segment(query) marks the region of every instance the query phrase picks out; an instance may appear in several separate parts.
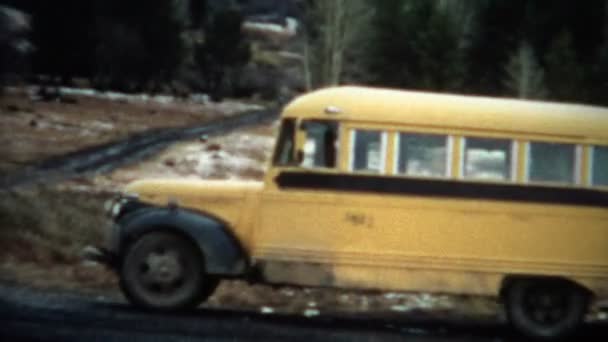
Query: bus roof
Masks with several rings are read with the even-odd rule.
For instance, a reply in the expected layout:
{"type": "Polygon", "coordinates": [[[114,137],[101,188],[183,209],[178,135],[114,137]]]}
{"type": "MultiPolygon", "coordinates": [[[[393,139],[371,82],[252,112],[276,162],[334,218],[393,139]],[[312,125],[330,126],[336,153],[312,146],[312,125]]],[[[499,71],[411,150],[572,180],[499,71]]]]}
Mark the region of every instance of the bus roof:
{"type": "Polygon", "coordinates": [[[283,113],[283,117],[294,117],[308,119],[319,119],[338,118],[349,121],[385,123],[431,127],[517,133],[552,136],[569,139],[608,140],[608,108],[585,105],[463,95],[458,95],[349,86],[343,86],[318,90],[298,97],[286,106],[283,113]],[[338,114],[333,115],[325,113],[328,107],[338,110],[338,114]]]}

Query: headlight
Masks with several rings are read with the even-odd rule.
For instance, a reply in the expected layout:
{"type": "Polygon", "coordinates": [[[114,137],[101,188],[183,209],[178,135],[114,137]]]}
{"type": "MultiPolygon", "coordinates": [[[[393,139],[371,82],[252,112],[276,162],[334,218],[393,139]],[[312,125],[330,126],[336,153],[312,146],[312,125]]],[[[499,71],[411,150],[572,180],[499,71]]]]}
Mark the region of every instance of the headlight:
{"type": "Polygon", "coordinates": [[[104,208],[107,215],[111,218],[115,218],[119,216],[124,206],[130,201],[137,199],[137,195],[129,194],[121,195],[109,200],[104,203],[104,208]]]}
{"type": "Polygon", "coordinates": [[[104,202],[104,213],[108,214],[111,212],[113,204],[114,204],[116,198],[111,198],[113,199],[109,199],[104,202]]]}
{"type": "Polygon", "coordinates": [[[113,218],[117,217],[120,213],[124,202],[126,200],[122,199],[120,200],[115,202],[112,206],[110,213],[111,217],[113,218]]]}

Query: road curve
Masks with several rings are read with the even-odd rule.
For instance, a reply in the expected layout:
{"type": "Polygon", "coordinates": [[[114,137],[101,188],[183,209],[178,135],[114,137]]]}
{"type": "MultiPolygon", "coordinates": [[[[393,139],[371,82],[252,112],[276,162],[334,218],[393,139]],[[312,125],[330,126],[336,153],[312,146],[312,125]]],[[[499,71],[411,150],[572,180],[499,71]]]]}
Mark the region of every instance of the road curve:
{"type": "MultiPolygon", "coordinates": [[[[478,321],[440,320],[413,313],[389,318],[340,317],[320,316],[313,318],[289,315],[264,315],[254,312],[245,312],[211,309],[199,309],[192,311],[169,314],[139,310],[125,304],[105,299],[75,294],[41,291],[0,284],[0,341],[26,340],[45,341],[249,341],[367,341],[371,342],[382,341],[522,341],[505,324],[489,321],[478,321]]],[[[601,341],[608,337],[608,325],[587,324],[575,339],[583,341],[601,341]]]]}
{"type": "Polygon", "coordinates": [[[198,126],[186,128],[176,128],[157,130],[137,134],[123,140],[92,147],[43,161],[33,166],[17,172],[5,175],[0,174],[0,189],[9,189],[15,187],[37,182],[47,183],[67,179],[74,176],[92,172],[107,172],[120,166],[140,160],[158,151],[171,143],[181,140],[190,139],[202,135],[207,135],[211,136],[225,133],[237,128],[264,123],[277,118],[279,113],[279,109],[264,109],[266,110],[249,111],[222,119],[209,122],[198,126]]]}

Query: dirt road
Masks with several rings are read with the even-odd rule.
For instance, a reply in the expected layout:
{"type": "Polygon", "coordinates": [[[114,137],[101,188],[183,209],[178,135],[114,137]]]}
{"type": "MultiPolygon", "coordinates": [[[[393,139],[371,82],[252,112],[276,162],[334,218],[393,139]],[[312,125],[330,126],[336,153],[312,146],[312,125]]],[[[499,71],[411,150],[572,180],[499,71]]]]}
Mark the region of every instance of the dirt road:
{"type": "MultiPolygon", "coordinates": [[[[458,319],[440,320],[412,313],[381,319],[376,318],[319,316],[312,318],[289,315],[266,315],[255,312],[206,309],[171,314],[142,311],[121,303],[101,297],[94,297],[58,292],[50,292],[0,285],[0,341],[27,340],[52,341],[238,341],[356,341],[521,341],[520,337],[514,334],[505,324],[492,321],[462,321],[458,319]]],[[[575,339],[587,341],[601,341],[608,337],[608,324],[587,324],[575,339]]]]}
{"type": "Polygon", "coordinates": [[[279,111],[275,109],[252,111],[188,128],[173,128],[139,134],[121,141],[85,149],[77,152],[43,161],[35,166],[7,175],[0,174],[0,189],[4,189],[39,181],[45,182],[62,180],[89,172],[106,172],[123,165],[137,161],[156,152],[170,144],[180,140],[192,138],[201,135],[219,135],[240,127],[267,122],[277,117],[279,111]]]}

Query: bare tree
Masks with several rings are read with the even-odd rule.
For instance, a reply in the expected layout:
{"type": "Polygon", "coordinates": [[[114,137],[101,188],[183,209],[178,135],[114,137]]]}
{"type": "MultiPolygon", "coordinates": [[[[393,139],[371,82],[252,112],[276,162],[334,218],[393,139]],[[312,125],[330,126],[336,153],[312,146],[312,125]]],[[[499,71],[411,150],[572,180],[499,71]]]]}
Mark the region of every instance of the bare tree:
{"type": "Polygon", "coordinates": [[[314,0],[307,2],[305,10],[306,16],[304,20],[303,37],[303,72],[307,90],[328,85],[337,85],[341,82],[345,68],[345,62],[348,53],[354,50],[357,40],[368,27],[370,17],[370,10],[366,0],[314,0]]]}

